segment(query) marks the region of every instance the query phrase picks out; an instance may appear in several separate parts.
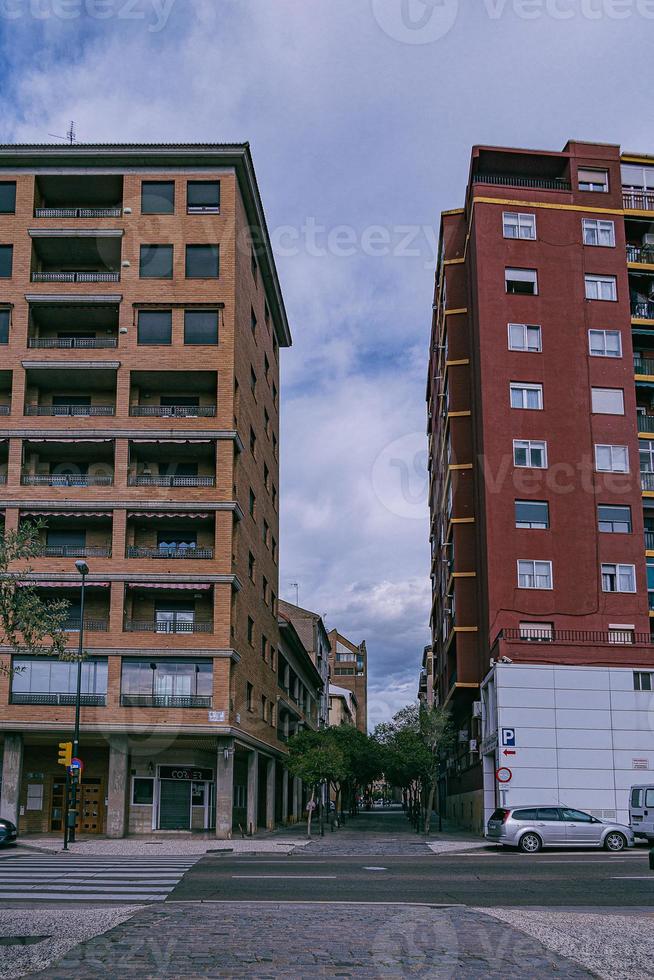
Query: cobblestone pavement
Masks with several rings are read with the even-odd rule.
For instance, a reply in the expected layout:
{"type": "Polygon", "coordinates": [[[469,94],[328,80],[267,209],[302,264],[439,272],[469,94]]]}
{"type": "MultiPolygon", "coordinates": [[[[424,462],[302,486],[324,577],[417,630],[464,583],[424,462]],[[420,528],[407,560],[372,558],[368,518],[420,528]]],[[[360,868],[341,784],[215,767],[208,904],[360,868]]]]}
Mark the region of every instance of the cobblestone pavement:
{"type": "MultiPolygon", "coordinates": [[[[404,813],[400,810],[377,811],[368,812],[364,811],[358,817],[347,818],[344,826],[332,832],[329,826],[325,826],[324,838],[319,836],[318,820],[314,821],[312,831],[314,839],[302,849],[305,855],[337,855],[341,856],[354,855],[400,855],[415,856],[422,853],[427,853],[427,845],[424,837],[413,829],[404,813]]],[[[299,828],[295,832],[296,836],[301,832],[299,828]]]]}
{"type": "Polygon", "coordinates": [[[72,978],[162,980],[201,978],[345,978],[407,978],[532,980],[555,977],[559,980],[578,980],[597,976],[571,961],[546,949],[539,941],[502,922],[466,908],[433,908],[424,906],[298,905],[211,903],[170,903],[141,911],[124,924],[72,950],[54,966],[31,976],[53,980],[68,980],[72,978]]]}

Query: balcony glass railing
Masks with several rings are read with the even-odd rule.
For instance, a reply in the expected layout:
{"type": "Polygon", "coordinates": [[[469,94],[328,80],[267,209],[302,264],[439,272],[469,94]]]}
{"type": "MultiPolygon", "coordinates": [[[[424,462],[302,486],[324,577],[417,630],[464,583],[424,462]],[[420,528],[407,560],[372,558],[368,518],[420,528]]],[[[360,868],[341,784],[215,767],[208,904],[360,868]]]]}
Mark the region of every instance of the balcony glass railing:
{"type": "Polygon", "coordinates": [[[631,630],[581,631],[577,630],[553,629],[547,633],[547,640],[543,639],[544,631],[540,634],[525,635],[520,629],[510,628],[501,630],[496,639],[533,644],[546,642],[572,645],[599,644],[650,645],[651,638],[649,633],[636,633],[631,630]]]}
{"type": "Polygon", "coordinates": [[[117,347],[117,339],[112,337],[98,338],[72,338],[30,337],[28,340],[28,348],[39,349],[112,349],[117,347]]]}
{"type": "Polygon", "coordinates": [[[41,207],[35,208],[35,217],[40,218],[101,218],[122,217],[122,206],[113,206],[111,207],[94,208],[82,207],[41,207]]]}
{"type": "Polygon", "coordinates": [[[168,621],[125,620],[125,632],[144,632],[173,634],[209,633],[213,633],[213,624],[209,621],[193,621],[172,619],[168,621]]]}
{"type": "Polygon", "coordinates": [[[138,547],[127,547],[127,558],[166,559],[213,559],[213,548],[207,547],[179,547],[162,547],[158,548],[138,547]]]}
{"type": "Polygon", "coordinates": [[[128,478],[128,486],[143,487],[215,487],[215,477],[207,476],[160,476],[130,475],[128,478]]]}
{"type": "Polygon", "coordinates": [[[169,695],[121,694],[121,706],[126,707],[182,708],[210,708],[212,704],[212,696],[194,695],[169,695]]]}
{"type": "Polygon", "coordinates": [[[130,405],[130,415],[134,417],[171,417],[190,418],[197,417],[201,418],[210,417],[215,417],[216,411],[216,405],[192,406],[175,405],[167,406],[156,406],[130,405]]]}
{"type": "Polygon", "coordinates": [[[23,413],[27,416],[63,416],[106,417],[115,415],[115,406],[96,405],[98,406],[78,405],[26,405],[23,413]]]}
{"type": "Polygon", "coordinates": [[[111,549],[109,546],[103,547],[90,547],[82,546],[62,545],[60,546],[45,546],[40,549],[39,554],[40,557],[82,558],[106,558],[111,557],[111,549]]]}
{"type": "Polygon", "coordinates": [[[654,319],[654,302],[650,301],[638,301],[636,302],[632,302],[631,307],[631,314],[633,318],[644,319],[654,319]]]}
{"type": "Polygon", "coordinates": [[[103,475],[73,474],[21,474],[21,485],[26,486],[78,487],[104,487],[113,485],[113,476],[103,475]]]}
{"type": "Polygon", "coordinates": [[[508,186],[552,190],[567,191],[571,191],[571,185],[568,180],[561,178],[546,178],[533,176],[525,176],[509,174],[475,174],[473,177],[473,183],[483,183],[508,186]]]}
{"type": "MultiPolygon", "coordinates": [[[[41,705],[64,706],[74,706],[76,701],[76,695],[69,693],[12,693],[10,701],[15,705],[41,705]]],[[[80,699],[80,705],[87,707],[106,706],[106,694],[81,694],[80,699]]]]}
{"type": "Polygon", "coordinates": [[[623,190],[623,204],[624,208],[632,210],[654,210],[654,192],[642,190],[623,190]]]}
{"type": "Polygon", "coordinates": [[[650,246],[637,246],[628,244],[626,249],[627,253],[627,261],[629,262],[645,264],[654,264],[654,247],[650,246]]]}
{"type": "Polygon", "coordinates": [[[644,491],[654,491],[654,472],[645,472],[641,471],[640,475],[641,481],[641,489],[644,491]]]}
{"type": "Polygon", "coordinates": [[[116,271],[94,271],[92,272],[34,272],[31,277],[32,281],[38,283],[89,283],[120,282],[120,273],[116,271]]]}

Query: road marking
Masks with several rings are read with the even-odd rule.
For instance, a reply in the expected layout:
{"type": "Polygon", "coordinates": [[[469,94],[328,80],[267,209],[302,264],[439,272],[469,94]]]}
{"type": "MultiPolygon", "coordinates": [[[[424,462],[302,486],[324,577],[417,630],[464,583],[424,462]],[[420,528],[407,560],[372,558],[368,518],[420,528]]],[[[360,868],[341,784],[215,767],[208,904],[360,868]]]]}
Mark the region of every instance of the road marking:
{"type": "Polygon", "coordinates": [[[381,867],[371,866],[365,867],[364,865],[363,870],[377,872],[387,871],[388,869],[385,867],[381,867]]]}
{"type": "Polygon", "coordinates": [[[395,901],[358,901],[336,900],[313,900],[304,902],[290,899],[260,899],[252,898],[247,900],[227,899],[204,900],[192,899],[187,900],[175,899],[167,901],[167,905],[177,904],[206,905],[210,904],[251,906],[253,904],[259,904],[275,906],[286,904],[291,906],[311,908],[318,905],[329,906],[335,905],[342,906],[368,906],[436,908],[440,909],[459,908],[468,908],[464,903],[405,902],[395,901]]]}
{"type": "Polygon", "coordinates": [[[335,875],[231,875],[232,879],[278,880],[333,880],[338,877],[335,875]]]}
{"type": "Polygon", "coordinates": [[[612,880],[646,880],[653,881],[654,879],[654,875],[648,876],[612,876],[612,880]]]}

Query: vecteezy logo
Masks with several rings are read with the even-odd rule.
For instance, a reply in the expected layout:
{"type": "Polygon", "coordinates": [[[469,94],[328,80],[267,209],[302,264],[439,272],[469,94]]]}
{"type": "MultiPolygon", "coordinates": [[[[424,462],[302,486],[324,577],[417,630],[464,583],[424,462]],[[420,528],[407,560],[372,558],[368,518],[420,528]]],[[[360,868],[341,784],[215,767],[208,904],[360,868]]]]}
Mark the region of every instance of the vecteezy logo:
{"type": "Polygon", "coordinates": [[[380,452],[373,464],[371,475],[372,488],[377,498],[388,511],[397,516],[408,519],[424,520],[427,514],[428,498],[428,455],[425,434],[416,432],[408,434],[393,441],[380,452]]]}
{"type": "Polygon", "coordinates": [[[453,27],[457,17],[459,6],[459,0],[371,0],[373,13],[378,24],[387,35],[397,41],[415,45],[432,43],[444,37],[453,27]]]}

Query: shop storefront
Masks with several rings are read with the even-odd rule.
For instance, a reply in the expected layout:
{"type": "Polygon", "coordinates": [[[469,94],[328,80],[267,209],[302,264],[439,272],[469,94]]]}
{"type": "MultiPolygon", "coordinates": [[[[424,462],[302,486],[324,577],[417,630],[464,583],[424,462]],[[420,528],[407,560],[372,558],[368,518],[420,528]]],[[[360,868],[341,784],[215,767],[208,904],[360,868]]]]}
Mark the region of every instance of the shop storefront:
{"type": "Polygon", "coordinates": [[[213,769],[184,765],[158,765],[154,776],[132,776],[131,801],[131,812],[142,810],[147,807],[150,813],[150,829],[186,831],[195,830],[209,830],[215,827],[215,778],[213,769]]]}

